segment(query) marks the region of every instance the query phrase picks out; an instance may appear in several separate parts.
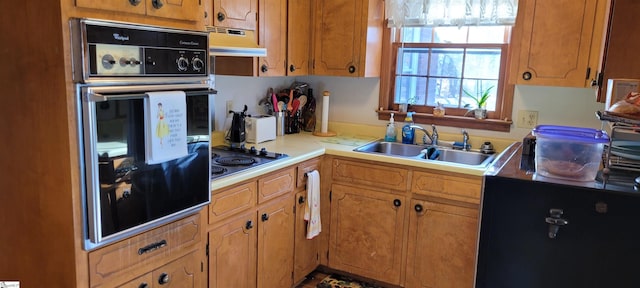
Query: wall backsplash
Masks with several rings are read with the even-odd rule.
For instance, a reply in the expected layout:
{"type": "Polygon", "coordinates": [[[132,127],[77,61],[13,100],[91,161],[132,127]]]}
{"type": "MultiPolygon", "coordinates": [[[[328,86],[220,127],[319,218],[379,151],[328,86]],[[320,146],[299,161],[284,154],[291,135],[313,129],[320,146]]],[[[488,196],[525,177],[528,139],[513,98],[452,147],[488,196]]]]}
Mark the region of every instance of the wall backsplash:
{"type": "MultiPolygon", "coordinates": [[[[246,103],[249,114],[260,114],[264,113],[258,105],[259,100],[264,98],[269,87],[277,89],[288,88],[293,81],[307,82],[314,90],[314,94],[318,102],[317,111],[319,122],[321,116],[322,98],[322,90],[330,91],[331,95],[329,121],[384,126],[386,122],[377,119],[376,110],[378,106],[379,78],[358,78],[317,76],[297,77],[257,77],[215,76],[215,86],[218,91],[216,98],[215,118],[215,129],[219,131],[225,130],[225,121],[229,111],[225,111],[227,100],[233,100],[233,110],[240,110],[246,103]]],[[[516,117],[519,110],[531,110],[538,111],[538,124],[562,125],[601,128],[601,122],[595,117],[595,111],[604,109],[604,104],[595,102],[594,89],[585,88],[544,87],[537,86],[516,86],[513,113],[516,117]]],[[[528,133],[530,129],[518,128],[514,123],[510,133],[478,130],[468,130],[473,135],[520,140],[528,133]]],[[[458,133],[460,129],[453,127],[438,127],[440,131],[447,133],[458,133]]]]}

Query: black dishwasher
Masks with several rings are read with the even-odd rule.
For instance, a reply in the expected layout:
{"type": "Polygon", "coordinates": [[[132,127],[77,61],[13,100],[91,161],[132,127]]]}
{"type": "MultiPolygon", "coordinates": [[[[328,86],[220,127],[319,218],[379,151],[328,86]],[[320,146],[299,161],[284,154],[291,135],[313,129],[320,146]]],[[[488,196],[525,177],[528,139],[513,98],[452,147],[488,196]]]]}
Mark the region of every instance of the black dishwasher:
{"type": "Polygon", "coordinates": [[[476,288],[499,288],[610,287],[640,287],[640,195],[633,191],[624,192],[526,179],[497,176],[486,176],[483,196],[476,278],[476,288]]]}

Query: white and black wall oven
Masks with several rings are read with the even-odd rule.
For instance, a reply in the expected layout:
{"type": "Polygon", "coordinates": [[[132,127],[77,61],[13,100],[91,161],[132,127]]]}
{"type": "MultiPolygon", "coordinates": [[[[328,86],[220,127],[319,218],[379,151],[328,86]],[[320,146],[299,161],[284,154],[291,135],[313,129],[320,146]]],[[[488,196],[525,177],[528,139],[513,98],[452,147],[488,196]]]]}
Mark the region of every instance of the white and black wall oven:
{"type": "Polygon", "coordinates": [[[210,136],[214,95],[208,81],[208,33],[88,19],[72,19],[70,25],[73,42],[72,49],[77,108],[81,180],[84,217],[84,249],[90,250],[137,234],[196,212],[210,202],[210,136]]]}

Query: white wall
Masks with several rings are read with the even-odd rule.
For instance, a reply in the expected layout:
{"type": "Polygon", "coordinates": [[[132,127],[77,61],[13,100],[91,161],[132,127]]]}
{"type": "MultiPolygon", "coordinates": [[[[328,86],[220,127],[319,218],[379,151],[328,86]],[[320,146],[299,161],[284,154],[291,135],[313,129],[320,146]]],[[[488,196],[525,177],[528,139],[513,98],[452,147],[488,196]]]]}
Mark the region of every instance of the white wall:
{"type": "MultiPolygon", "coordinates": [[[[252,114],[263,113],[257,104],[266,94],[269,87],[276,89],[287,88],[294,81],[300,81],[309,83],[318,101],[317,111],[320,118],[322,105],[322,90],[331,91],[329,121],[334,122],[342,122],[384,126],[387,121],[378,120],[375,111],[378,107],[379,87],[379,78],[360,78],[312,76],[295,78],[289,77],[249,77],[215,76],[215,87],[219,91],[216,97],[216,130],[222,130],[228,111],[225,111],[226,101],[233,100],[234,110],[240,110],[245,103],[252,114]]],[[[572,88],[529,86],[517,86],[514,99],[513,117],[517,117],[518,110],[531,110],[538,111],[538,124],[546,124],[601,128],[601,124],[595,115],[596,111],[604,109],[604,104],[595,102],[594,90],[589,88],[572,88]]],[[[509,133],[475,130],[469,130],[470,134],[509,139],[520,140],[531,130],[517,127],[515,123],[509,133]]],[[[438,126],[441,132],[458,133],[460,128],[438,126]]]]}

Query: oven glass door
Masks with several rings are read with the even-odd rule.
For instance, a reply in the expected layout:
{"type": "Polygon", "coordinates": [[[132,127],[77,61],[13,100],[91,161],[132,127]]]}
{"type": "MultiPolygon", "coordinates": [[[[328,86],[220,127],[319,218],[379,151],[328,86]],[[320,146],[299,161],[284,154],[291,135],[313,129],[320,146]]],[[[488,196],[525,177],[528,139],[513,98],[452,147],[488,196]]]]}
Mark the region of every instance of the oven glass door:
{"type": "MultiPolygon", "coordinates": [[[[134,90],[153,88],[149,87],[135,89],[130,87],[127,92],[116,89],[103,89],[99,93],[94,89],[84,89],[83,104],[83,127],[86,192],[88,239],[89,248],[102,245],[166,223],[207,204],[210,200],[210,114],[209,101],[212,96],[207,89],[198,89],[186,91],[186,110],[187,154],[181,157],[154,164],[147,162],[147,132],[149,128],[145,126],[145,108],[147,95],[134,90]]],[[[175,89],[180,87],[157,87],[164,89],[175,89]]]]}

